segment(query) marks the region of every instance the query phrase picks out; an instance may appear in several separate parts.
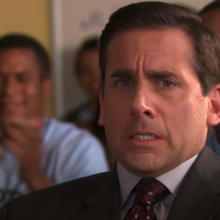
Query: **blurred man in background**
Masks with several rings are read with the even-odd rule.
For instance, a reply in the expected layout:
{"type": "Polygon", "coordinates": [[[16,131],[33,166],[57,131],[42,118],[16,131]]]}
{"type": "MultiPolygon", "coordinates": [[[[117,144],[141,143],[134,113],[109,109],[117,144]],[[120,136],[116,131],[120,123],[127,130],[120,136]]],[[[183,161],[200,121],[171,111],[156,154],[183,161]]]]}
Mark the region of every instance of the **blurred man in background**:
{"type": "Polygon", "coordinates": [[[73,64],[73,71],[77,78],[81,86],[88,96],[88,101],[70,112],[65,116],[64,120],[70,122],[81,124],[81,123],[90,122],[96,117],[97,119],[97,112],[99,111],[98,98],[98,93],[100,88],[101,82],[101,75],[99,63],[98,37],[92,37],[94,38],[89,38],[84,41],[77,52],[73,64]]]}
{"type": "Polygon", "coordinates": [[[79,127],[88,130],[100,140],[105,149],[109,164],[112,169],[115,161],[115,157],[111,152],[107,145],[106,139],[103,127],[98,124],[98,121],[100,109],[98,98],[98,93],[100,89],[101,83],[101,75],[99,63],[99,50],[98,46],[99,42],[99,37],[90,37],[83,41],[83,42],[76,54],[73,64],[73,71],[77,78],[81,86],[84,90],[88,96],[88,101],[70,112],[65,116],[64,121],[69,122],[75,123],[79,127]]]}
{"type": "Polygon", "coordinates": [[[215,0],[203,8],[199,13],[202,19],[202,23],[207,26],[213,29],[217,34],[220,38],[220,24],[219,26],[220,20],[220,0],[215,0]]]}
{"type": "MultiPolygon", "coordinates": [[[[220,0],[217,0],[212,2],[203,8],[199,13],[202,19],[202,23],[207,26],[214,30],[220,39],[220,0]]],[[[219,124],[215,126],[214,125],[214,130],[208,137],[206,143],[206,145],[216,153],[216,154],[220,156],[220,124],[219,124]]],[[[219,66],[220,64],[220,59],[219,61],[219,66]]]]}
{"type": "Polygon", "coordinates": [[[55,184],[108,170],[104,152],[99,141],[85,131],[80,130],[71,124],[61,123],[53,119],[44,119],[43,114],[43,108],[44,100],[49,96],[51,91],[50,68],[50,64],[48,56],[44,48],[36,40],[24,35],[11,34],[0,38],[0,139],[1,143],[0,148],[0,205],[13,198],[25,194],[30,191],[38,190],[55,184]]]}

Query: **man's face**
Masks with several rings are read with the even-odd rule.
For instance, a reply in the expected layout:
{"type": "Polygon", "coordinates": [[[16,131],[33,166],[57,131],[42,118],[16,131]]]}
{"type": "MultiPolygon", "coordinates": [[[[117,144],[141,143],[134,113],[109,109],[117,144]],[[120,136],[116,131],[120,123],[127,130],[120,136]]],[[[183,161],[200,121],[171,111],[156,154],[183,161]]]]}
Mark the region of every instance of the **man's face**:
{"type": "Polygon", "coordinates": [[[201,16],[202,20],[202,23],[207,26],[214,30],[219,37],[220,37],[220,27],[219,23],[220,19],[220,9],[215,9],[217,10],[212,10],[205,13],[201,16]]]}
{"type": "Polygon", "coordinates": [[[85,50],[80,56],[79,63],[79,80],[81,84],[89,96],[93,99],[97,99],[98,95],[98,92],[100,88],[101,80],[101,76],[99,64],[99,54],[98,49],[87,49],[89,50],[85,50]]]}
{"type": "Polygon", "coordinates": [[[193,156],[200,152],[204,145],[207,131],[207,120],[210,102],[208,97],[203,96],[199,80],[195,72],[190,63],[192,47],[190,39],[180,30],[166,29],[168,30],[136,30],[119,33],[115,35],[109,43],[107,51],[106,78],[104,88],[104,93],[100,91],[101,112],[99,123],[105,127],[108,144],[116,157],[126,169],[135,174],[141,176],[154,177],[167,172],[193,156]]]}
{"type": "Polygon", "coordinates": [[[25,118],[42,116],[43,104],[43,97],[45,90],[45,81],[41,81],[40,76],[40,68],[35,53],[30,49],[25,49],[16,48],[12,49],[0,50],[0,122],[7,122],[12,120],[16,117],[23,117],[25,118]]]}

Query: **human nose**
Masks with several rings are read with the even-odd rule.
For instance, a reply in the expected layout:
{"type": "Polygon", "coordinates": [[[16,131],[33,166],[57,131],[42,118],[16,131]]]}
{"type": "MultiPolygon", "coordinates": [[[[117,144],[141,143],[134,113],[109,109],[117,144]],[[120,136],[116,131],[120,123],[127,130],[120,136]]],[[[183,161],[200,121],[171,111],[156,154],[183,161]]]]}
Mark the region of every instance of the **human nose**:
{"type": "Polygon", "coordinates": [[[156,113],[154,107],[154,97],[153,92],[146,86],[148,85],[139,85],[135,91],[132,102],[131,109],[131,113],[134,117],[143,118],[147,118],[145,117],[152,119],[155,117],[156,113]]]}

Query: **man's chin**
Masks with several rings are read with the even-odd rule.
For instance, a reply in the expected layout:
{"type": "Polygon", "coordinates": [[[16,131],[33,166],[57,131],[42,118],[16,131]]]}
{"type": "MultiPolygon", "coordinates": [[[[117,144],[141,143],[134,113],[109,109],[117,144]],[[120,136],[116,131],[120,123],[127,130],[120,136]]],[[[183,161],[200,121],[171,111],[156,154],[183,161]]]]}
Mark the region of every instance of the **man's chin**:
{"type": "Polygon", "coordinates": [[[127,163],[125,160],[122,162],[121,162],[127,170],[135,175],[143,177],[155,177],[159,175],[161,170],[165,165],[162,159],[158,160],[159,159],[154,156],[156,155],[148,155],[144,157],[134,158],[128,158],[127,163]]]}

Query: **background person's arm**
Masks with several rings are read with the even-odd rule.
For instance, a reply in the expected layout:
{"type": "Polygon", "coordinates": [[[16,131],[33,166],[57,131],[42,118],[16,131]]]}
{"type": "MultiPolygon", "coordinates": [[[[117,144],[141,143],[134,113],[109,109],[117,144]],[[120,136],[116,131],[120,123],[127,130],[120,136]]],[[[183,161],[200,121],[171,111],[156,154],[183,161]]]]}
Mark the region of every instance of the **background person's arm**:
{"type": "Polygon", "coordinates": [[[17,158],[19,162],[19,171],[21,179],[28,185],[30,191],[34,191],[38,190],[54,185],[53,181],[49,178],[41,168],[42,146],[41,133],[43,125],[43,121],[39,119],[31,119],[17,118],[10,121],[6,123],[1,123],[1,127],[0,138],[3,143],[14,153],[17,158]]]}

